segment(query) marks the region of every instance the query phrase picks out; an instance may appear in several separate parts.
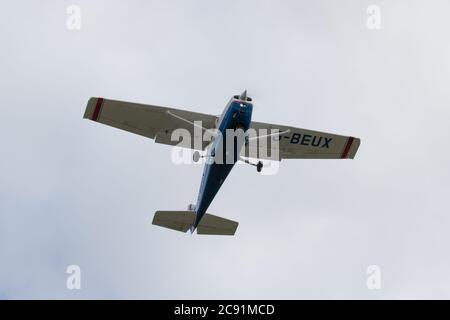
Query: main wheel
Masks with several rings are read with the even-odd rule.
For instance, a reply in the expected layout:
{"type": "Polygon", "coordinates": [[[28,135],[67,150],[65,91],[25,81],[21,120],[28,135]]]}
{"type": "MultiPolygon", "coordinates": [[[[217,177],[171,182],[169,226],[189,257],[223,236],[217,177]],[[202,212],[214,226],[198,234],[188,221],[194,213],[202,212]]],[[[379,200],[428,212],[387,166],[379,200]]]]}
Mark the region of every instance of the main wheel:
{"type": "Polygon", "coordinates": [[[197,151],[196,150],[193,154],[193,160],[195,163],[199,161],[200,157],[200,153],[197,151]]]}
{"type": "Polygon", "coordinates": [[[263,167],[263,163],[260,161],[258,162],[256,168],[257,166],[257,172],[261,172],[263,167]]]}

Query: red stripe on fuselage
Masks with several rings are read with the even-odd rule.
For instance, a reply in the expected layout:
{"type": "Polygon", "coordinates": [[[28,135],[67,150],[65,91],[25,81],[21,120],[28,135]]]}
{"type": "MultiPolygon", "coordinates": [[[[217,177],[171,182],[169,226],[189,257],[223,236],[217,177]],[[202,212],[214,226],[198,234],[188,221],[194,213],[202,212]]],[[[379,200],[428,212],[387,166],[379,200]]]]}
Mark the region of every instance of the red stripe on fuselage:
{"type": "Polygon", "coordinates": [[[98,98],[97,101],[92,118],[91,120],[96,121],[98,120],[103,103],[104,99],[102,98],[98,98]]]}
{"type": "Polygon", "coordinates": [[[341,158],[347,158],[351,147],[354,140],[354,137],[349,137],[347,141],[343,152],[341,158]]]}

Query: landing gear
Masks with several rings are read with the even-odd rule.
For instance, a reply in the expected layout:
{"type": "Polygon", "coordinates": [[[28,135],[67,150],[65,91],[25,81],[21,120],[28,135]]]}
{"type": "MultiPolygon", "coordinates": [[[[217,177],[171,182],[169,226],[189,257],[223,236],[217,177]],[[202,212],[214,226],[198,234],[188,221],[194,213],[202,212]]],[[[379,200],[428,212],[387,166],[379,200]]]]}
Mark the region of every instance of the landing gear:
{"type": "Polygon", "coordinates": [[[196,164],[200,159],[201,157],[199,152],[197,151],[196,150],[193,154],[193,160],[196,164]]]}
{"type": "Polygon", "coordinates": [[[263,167],[263,163],[260,161],[259,161],[256,166],[257,170],[258,174],[259,173],[261,172],[263,167]]]}
{"type": "Polygon", "coordinates": [[[262,171],[263,167],[263,163],[260,161],[259,160],[256,164],[254,163],[249,161],[249,160],[242,158],[240,160],[246,163],[256,167],[258,173],[260,173],[262,171]]]}

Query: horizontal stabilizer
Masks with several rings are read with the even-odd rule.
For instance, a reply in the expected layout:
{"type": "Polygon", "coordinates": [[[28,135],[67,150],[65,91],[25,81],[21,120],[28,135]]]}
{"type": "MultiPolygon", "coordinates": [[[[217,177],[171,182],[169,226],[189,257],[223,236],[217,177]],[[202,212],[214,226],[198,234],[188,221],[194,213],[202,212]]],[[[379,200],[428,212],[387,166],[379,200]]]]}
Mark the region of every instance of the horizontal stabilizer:
{"type": "Polygon", "coordinates": [[[218,235],[234,235],[238,226],[238,222],[237,222],[220,217],[210,214],[205,214],[200,221],[199,225],[197,227],[197,234],[218,235]]]}
{"type": "Polygon", "coordinates": [[[152,224],[171,229],[183,232],[187,232],[195,221],[196,214],[192,211],[156,211],[153,220],[152,224]]]}
{"type": "MultiPolygon", "coordinates": [[[[193,211],[156,211],[153,220],[152,224],[155,225],[183,232],[187,232],[194,224],[196,217],[196,213],[193,211]]],[[[197,234],[214,235],[234,235],[238,226],[238,222],[230,220],[207,213],[202,218],[197,227],[197,234]]]]}

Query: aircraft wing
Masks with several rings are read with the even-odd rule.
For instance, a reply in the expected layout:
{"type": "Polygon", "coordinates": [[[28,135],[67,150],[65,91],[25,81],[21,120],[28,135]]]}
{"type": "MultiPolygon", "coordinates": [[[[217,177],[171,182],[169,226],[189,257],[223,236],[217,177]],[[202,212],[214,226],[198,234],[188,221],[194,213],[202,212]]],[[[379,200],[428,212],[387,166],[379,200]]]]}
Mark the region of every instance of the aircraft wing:
{"type": "Polygon", "coordinates": [[[84,118],[85,118],[127,131],[153,139],[158,143],[173,145],[179,145],[181,138],[175,141],[171,140],[172,132],[176,129],[184,129],[190,132],[191,137],[191,141],[182,141],[182,147],[203,150],[209,143],[209,141],[203,141],[202,137],[205,129],[210,129],[215,127],[217,116],[212,115],[181,110],[169,107],[165,107],[99,98],[90,98],[85,111],[84,118]],[[192,125],[194,121],[201,121],[201,127],[192,125]]]}
{"type": "Polygon", "coordinates": [[[241,155],[246,157],[281,161],[283,159],[353,159],[360,145],[360,139],[353,137],[333,134],[329,133],[273,124],[258,122],[252,122],[249,134],[249,141],[241,155]],[[271,136],[272,130],[276,130],[280,133],[271,136]],[[256,134],[251,134],[256,131],[256,134]]]}

